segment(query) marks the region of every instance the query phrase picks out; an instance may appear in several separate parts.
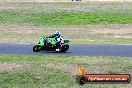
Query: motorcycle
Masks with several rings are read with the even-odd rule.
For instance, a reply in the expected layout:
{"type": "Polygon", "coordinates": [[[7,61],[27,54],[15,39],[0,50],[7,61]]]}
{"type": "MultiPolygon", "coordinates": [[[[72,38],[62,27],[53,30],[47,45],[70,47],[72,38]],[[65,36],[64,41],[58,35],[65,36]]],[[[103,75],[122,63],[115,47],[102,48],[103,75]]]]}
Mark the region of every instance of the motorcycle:
{"type": "Polygon", "coordinates": [[[49,51],[60,52],[64,52],[68,50],[69,48],[69,42],[71,41],[67,40],[64,40],[64,43],[62,44],[57,43],[57,40],[55,38],[51,38],[43,37],[45,38],[40,38],[36,45],[33,47],[33,51],[35,52],[44,51],[49,51]]]}

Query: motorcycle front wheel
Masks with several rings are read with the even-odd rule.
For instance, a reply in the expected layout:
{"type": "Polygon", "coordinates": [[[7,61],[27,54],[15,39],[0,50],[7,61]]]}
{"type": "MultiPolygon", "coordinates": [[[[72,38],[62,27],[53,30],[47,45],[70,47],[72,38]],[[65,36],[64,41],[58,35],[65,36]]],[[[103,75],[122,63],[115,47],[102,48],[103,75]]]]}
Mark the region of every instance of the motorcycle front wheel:
{"type": "Polygon", "coordinates": [[[41,46],[37,45],[36,44],[33,48],[34,53],[35,52],[37,52],[41,51],[41,46]]]}

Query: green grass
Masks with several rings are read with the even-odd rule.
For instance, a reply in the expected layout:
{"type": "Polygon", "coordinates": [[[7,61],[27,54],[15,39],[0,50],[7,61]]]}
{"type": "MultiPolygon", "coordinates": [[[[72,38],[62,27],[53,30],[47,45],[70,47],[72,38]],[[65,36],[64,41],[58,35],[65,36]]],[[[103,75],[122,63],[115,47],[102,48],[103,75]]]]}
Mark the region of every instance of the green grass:
{"type": "MultiPolygon", "coordinates": [[[[101,25],[108,25],[107,29],[109,30],[109,25],[115,25],[119,26],[119,30],[124,28],[126,24],[131,25],[132,23],[132,3],[130,2],[123,2],[125,3],[119,2],[102,2],[98,3],[94,2],[84,3],[25,3],[9,2],[4,6],[5,5],[0,6],[0,27],[2,30],[0,30],[0,38],[2,43],[36,43],[39,38],[44,36],[48,36],[49,35],[54,33],[52,32],[58,31],[62,32],[63,35],[64,33],[64,38],[70,39],[72,44],[132,44],[131,33],[121,34],[113,34],[115,33],[108,34],[110,33],[104,34],[99,34],[91,30],[89,30],[93,28],[89,26],[86,25],[94,25],[92,26],[101,25]],[[14,26],[10,27],[8,25],[18,25],[19,27],[15,29],[16,28],[13,29],[14,26]],[[33,28],[23,27],[30,25],[34,25],[33,28]],[[2,27],[2,25],[6,23],[7,27],[3,28],[2,27]],[[28,31],[23,33],[23,29],[28,31]],[[121,29],[120,25],[124,25],[121,29]],[[15,30],[17,29],[21,28],[20,29],[22,30],[15,30]],[[20,25],[24,25],[25,26],[20,26],[20,25]],[[77,27],[82,26],[79,28],[77,27]],[[13,30],[8,30],[11,29],[13,30]],[[31,30],[34,29],[36,30],[31,30]]],[[[118,29],[114,26],[112,30],[113,32],[114,30],[113,29],[118,29]]],[[[92,29],[96,29],[100,28],[100,26],[92,29]]],[[[103,27],[101,27],[101,29],[103,29],[103,27]]]]}
{"type": "Polygon", "coordinates": [[[83,12],[77,13],[67,13],[63,12],[57,13],[59,12],[51,13],[42,13],[44,12],[36,13],[32,12],[32,13],[25,12],[27,13],[22,12],[12,11],[14,10],[10,11],[1,11],[0,14],[0,23],[3,24],[23,24],[40,25],[79,25],[96,24],[131,24],[132,22],[132,14],[130,13],[123,13],[119,12],[121,13],[111,12],[106,12],[100,13],[102,12],[87,13],[83,12]]]}
{"type": "MultiPolygon", "coordinates": [[[[1,53],[0,58],[0,65],[6,63],[8,67],[8,62],[11,66],[11,64],[16,63],[14,64],[24,65],[24,68],[20,70],[15,68],[11,70],[3,71],[2,71],[0,67],[0,80],[1,88],[45,88],[88,88],[86,87],[95,88],[130,88],[132,85],[132,84],[122,84],[124,85],[118,84],[87,84],[83,86],[81,86],[77,84],[75,79],[75,75],[72,75],[70,71],[75,70],[76,70],[77,65],[80,64],[87,70],[87,73],[94,73],[114,74],[121,73],[119,74],[124,74],[124,73],[132,75],[132,64],[131,66],[132,61],[131,57],[105,57],[99,56],[101,57],[92,56],[94,57],[84,56],[85,57],[79,56],[55,56],[35,55],[2,55],[1,53]],[[65,70],[66,68],[70,70],[65,70]]],[[[5,69],[7,68],[6,66],[5,69]]]]}

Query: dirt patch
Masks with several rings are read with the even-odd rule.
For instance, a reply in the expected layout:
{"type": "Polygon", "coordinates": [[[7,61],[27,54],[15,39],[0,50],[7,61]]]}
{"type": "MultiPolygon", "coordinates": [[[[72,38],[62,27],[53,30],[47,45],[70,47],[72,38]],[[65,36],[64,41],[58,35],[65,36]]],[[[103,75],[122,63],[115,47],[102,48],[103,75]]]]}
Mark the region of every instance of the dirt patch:
{"type": "Polygon", "coordinates": [[[104,35],[105,34],[122,35],[128,35],[132,34],[132,25],[111,25],[105,26],[95,25],[79,26],[40,26],[42,27],[38,26],[22,25],[0,25],[0,32],[3,33],[11,34],[26,35],[32,36],[33,35],[48,35],[52,34],[56,31],[60,31],[66,36],[68,37],[79,36],[77,37],[81,36],[85,36],[87,37],[89,35],[100,34],[104,35]]]}
{"type": "MultiPolygon", "coordinates": [[[[73,0],[6,0],[6,2],[71,2],[73,0]]],[[[4,0],[2,0],[2,1],[3,1],[4,0]]]]}
{"type": "Polygon", "coordinates": [[[93,29],[92,31],[96,34],[103,35],[111,36],[115,38],[132,38],[132,25],[123,25],[125,26],[121,25],[115,26],[116,25],[109,27],[103,27],[105,28],[101,27],[103,28],[98,28],[98,30],[96,29],[97,30],[93,29]]]}
{"type": "MultiPolygon", "coordinates": [[[[36,13],[40,12],[40,13],[44,12],[42,13],[64,12],[93,12],[91,13],[96,12],[94,13],[99,12],[109,12],[113,11],[112,12],[130,13],[132,12],[131,8],[132,10],[132,2],[117,2],[119,3],[111,2],[96,2],[76,3],[75,1],[75,3],[70,0],[60,0],[58,1],[62,1],[61,3],[57,2],[57,0],[53,0],[56,2],[51,3],[46,2],[46,3],[41,2],[38,0],[33,0],[37,2],[39,1],[39,2],[41,3],[27,2],[23,2],[26,1],[31,1],[29,0],[16,0],[19,2],[17,2],[14,0],[4,0],[2,1],[0,0],[0,10],[11,10],[19,12],[27,12],[27,13],[31,12],[36,13]],[[68,1],[72,3],[65,3],[65,2],[63,3],[63,1],[68,1]]],[[[51,1],[49,0],[48,0],[46,1],[51,1]]]]}
{"type": "Polygon", "coordinates": [[[86,69],[87,73],[90,74],[107,74],[107,70],[109,69],[102,67],[92,66],[88,66],[86,69]]]}
{"type": "MultiPolygon", "coordinates": [[[[57,69],[59,69],[63,71],[72,75],[76,75],[77,74],[77,70],[78,66],[76,65],[70,65],[72,64],[68,65],[70,64],[55,63],[49,63],[51,64],[47,64],[46,67],[57,69]]],[[[91,74],[107,74],[107,70],[109,69],[102,67],[93,66],[89,66],[87,67],[83,67],[86,71],[86,73],[91,74]]]]}
{"type": "Polygon", "coordinates": [[[20,70],[24,70],[28,68],[24,65],[13,63],[9,63],[3,62],[5,63],[0,63],[0,72],[6,72],[4,71],[8,72],[7,71],[20,70]]]}
{"type": "Polygon", "coordinates": [[[6,34],[7,33],[12,34],[25,35],[33,35],[37,34],[37,30],[39,32],[41,31],[38,29],[41,29],[34,26],[30,26],[26,25],[27,26],[23,25],[1,25],[0,27],[0,31],[1,33],[5,33],[6,34]]]}
{"type": "Polygon", "coordinates": [[[46,36],[52,35],[55,31],[60,31],[62,34],[64,38],[71,39],[80,39],[84,38],[85,39],[91,36],[100,37],[104,37],[121,38],[132,38],[132,25],[109,25],[105,26],[99,25],[94,25],[78,26],[39,26],[23,25],[0,25],[0,35],[1,43],[35,43],[37,42],[39,38],[46,36]]]}
{"type": "MultiPolygon", "coordinates": [[[[72,0],[6,0],[8,2],[72,2],[72,1],[72,0]]],[[[91,2],[96,1],[132,1],[130,0],[80,0],[83,2],[90,2],[93,1],[91,2]]],[[[73,0],[73,1],[76,1],[78,0],[73,0]]],[[[4,0],[0,0],[2,1],[4,0]]]]}
{"type": "Polygon", "coordinates": [[[59,69],[63,71],[72,75],[76,75],[77,73],[77,66],[73,65],[69,65],[60,63],[49,63],[51,64],[47,64],[46,67],[57,69],[59,69]]]}

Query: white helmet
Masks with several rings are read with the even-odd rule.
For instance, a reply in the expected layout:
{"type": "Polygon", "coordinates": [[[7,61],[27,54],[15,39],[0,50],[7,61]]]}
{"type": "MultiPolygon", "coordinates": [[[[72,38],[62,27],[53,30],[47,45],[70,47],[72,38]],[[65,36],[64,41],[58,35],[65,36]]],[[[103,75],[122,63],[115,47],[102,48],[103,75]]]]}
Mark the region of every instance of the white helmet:
{"type": "Polygon", "coordinates": [[[53,34],[57,37],[61,36],[61,33],[57,31],[53,34]]]}

